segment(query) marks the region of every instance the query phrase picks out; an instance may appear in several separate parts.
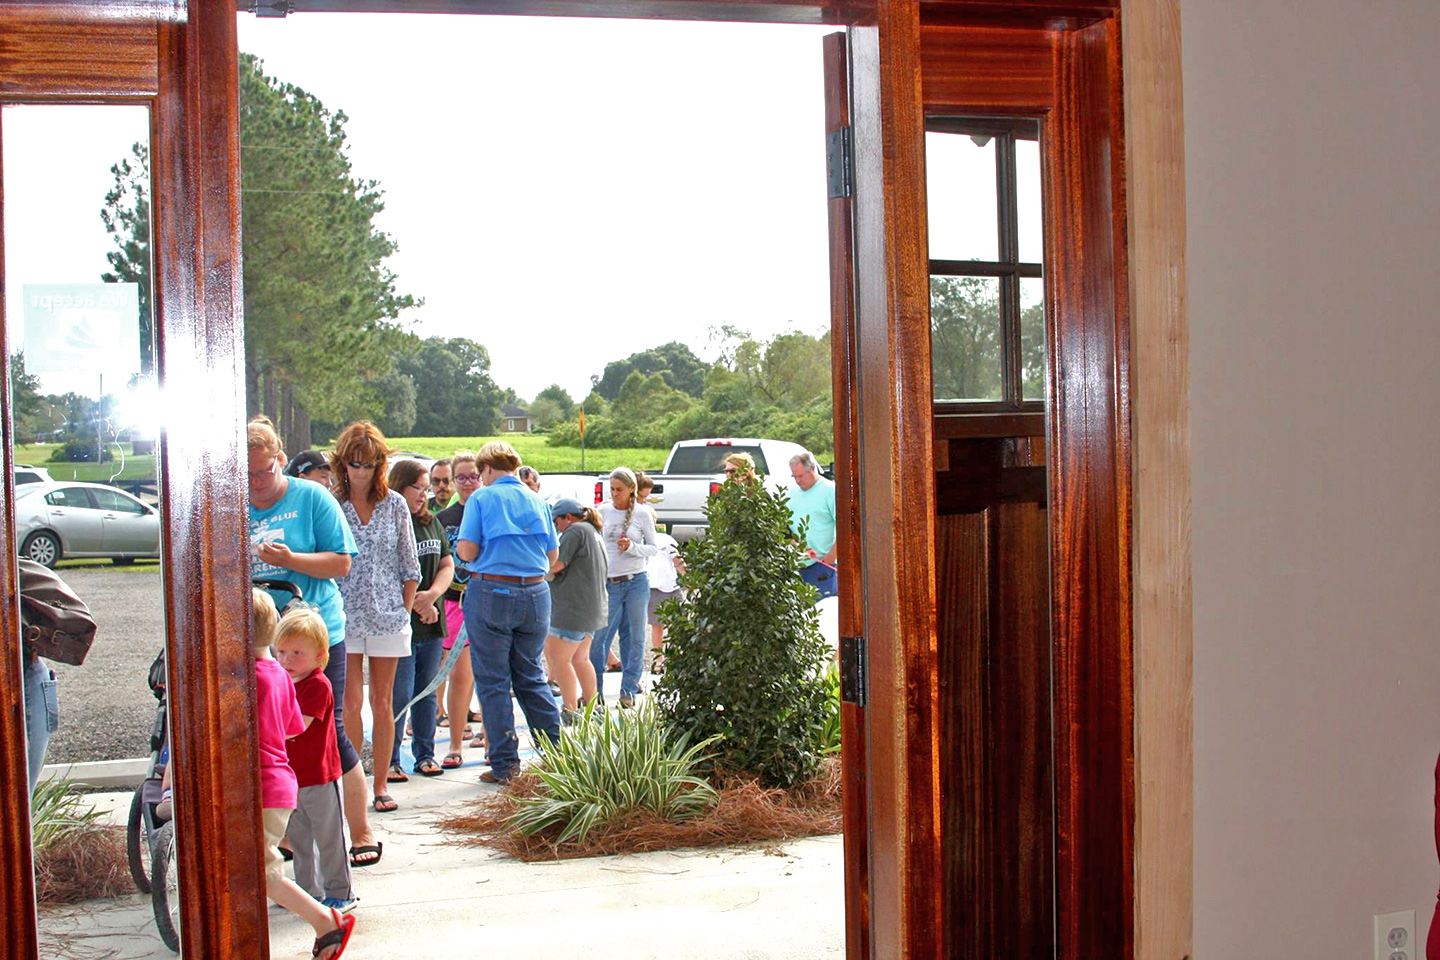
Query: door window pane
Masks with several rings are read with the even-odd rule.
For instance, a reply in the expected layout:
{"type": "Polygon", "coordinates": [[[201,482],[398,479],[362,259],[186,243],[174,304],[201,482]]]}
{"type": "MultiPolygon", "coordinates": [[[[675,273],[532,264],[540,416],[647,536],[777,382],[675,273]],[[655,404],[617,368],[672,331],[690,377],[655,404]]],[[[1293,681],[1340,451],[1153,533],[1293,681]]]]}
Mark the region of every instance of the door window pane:
{"type": "Polygon", "coordinates": [[[991,278],[931,276],[931,308],[933,387],[935,400],[999,400],[1002,396],[1002,337],[999,298],[999,280],[991,278]]]}
{"type": "Polygon", "coordinates": [[[995,142],[992,138],[931,131],[926,131],[927,206],[930,260],[997,260],[998,231],[995,142]]]}
{"type": "MultiPolygon", "coordinates": [[[[48,565],[89,608],[100,639],[85,653],[28,639],[22,647],[28,757],[36,809],[35,850],[40,918],[40,957],[133,955],[137,941],[160,943],[154,922],[138,925],[87,926],[87,909],[57,906],[59,866],[80,856],[106,867],[88,877],[90,896],[131,895],[156,866],[155,853],[172,849],[173,828],[158,805],[168,745],[151,737],[164,706],[149,686],[150,667],[167,639],[156,516],[120,492],[79,484],[141,481],[154,490],[158,473],[152,450],[159,426],[139,413],[155,389],[151,309],[149,111],[141,105],[5,105],[0,110],[3,152],[4,328],[10,365],[11,419],[5,426],[14,462],[31,465],[37,493],[16,503],[16,550],[30,563],[48,565]],[[147,758],[138,793],[116,798],[78,791],[72,764],[147,758]],[[55,828],[97,809],[107,824],[116,805],[122,826],[132,805],[137,818],[123,829],[83,833],[55,828]],[[146,545],[133,546],[130,529],[149,524],[146,545]]],[[[149,885],[153,896],[140,902],[145,916],[166,915],[180,901],[173,876],[149,885]]],[[[23,779],[3,786],[14,797],[32,786],[23,779]]]]}

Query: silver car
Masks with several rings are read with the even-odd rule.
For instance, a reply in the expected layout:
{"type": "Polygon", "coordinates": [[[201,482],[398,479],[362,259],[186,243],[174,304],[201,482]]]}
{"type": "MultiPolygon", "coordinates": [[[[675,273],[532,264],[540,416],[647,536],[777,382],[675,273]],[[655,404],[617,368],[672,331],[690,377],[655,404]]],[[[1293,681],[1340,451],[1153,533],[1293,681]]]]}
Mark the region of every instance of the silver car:
{"type": "Polygon", "coordinates": [[[104,484],[73,482],[27,483],[16,490],[16,530],[21,556],[50,567],[63,558],[110,557],[117,563],[127,563],[136,558],[157,558],[159,554],[159,515],[156,509],[119,489],[104,484]]]}

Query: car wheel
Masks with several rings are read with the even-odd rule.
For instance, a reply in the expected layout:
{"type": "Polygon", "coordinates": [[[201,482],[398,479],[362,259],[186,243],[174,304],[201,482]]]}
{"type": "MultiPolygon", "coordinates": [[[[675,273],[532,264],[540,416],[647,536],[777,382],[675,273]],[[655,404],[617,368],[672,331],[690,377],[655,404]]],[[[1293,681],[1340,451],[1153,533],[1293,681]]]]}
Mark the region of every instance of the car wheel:
{"type": "Polygon", "coordinates": [[[33,534],[25,541],[21,552],[23,557],[48,567],[53,567],[61,557],[61,545],[57,537],[52,533],[41,531],[33,534]]]}

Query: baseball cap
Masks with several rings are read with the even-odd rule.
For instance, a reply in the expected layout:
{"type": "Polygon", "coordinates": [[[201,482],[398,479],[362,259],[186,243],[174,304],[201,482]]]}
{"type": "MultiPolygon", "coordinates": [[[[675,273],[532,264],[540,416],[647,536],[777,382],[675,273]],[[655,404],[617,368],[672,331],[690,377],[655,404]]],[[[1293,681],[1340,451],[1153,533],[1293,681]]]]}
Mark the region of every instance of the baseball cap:
{"type": "Polygon", "coordinates": [[[298,454],[287,464],[285,474],[294,477],[301,477],[313,469],[328,466],[328,460],[324,454],[315,450],[307,450],[298,454]]]}
{"type": "Polygon", "coordinates": [[[583,516],[586,508],[577,500],[573,498],[562,498],[554,503],[552,507],[552,518],[563,516],[583,516]]]}

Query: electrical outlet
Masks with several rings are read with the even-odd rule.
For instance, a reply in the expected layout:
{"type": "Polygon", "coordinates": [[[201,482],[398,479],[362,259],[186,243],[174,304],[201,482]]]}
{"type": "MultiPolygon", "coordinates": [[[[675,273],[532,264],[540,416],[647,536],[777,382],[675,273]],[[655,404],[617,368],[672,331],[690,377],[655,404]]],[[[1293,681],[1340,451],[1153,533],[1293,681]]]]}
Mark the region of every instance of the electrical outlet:
{"type": "Polygon", "coordinates": [[[1424,960],[1416,943],[1415,930],[1415,910],[1408,910],[1374,915],[1374,960],[1424,960]]]}

